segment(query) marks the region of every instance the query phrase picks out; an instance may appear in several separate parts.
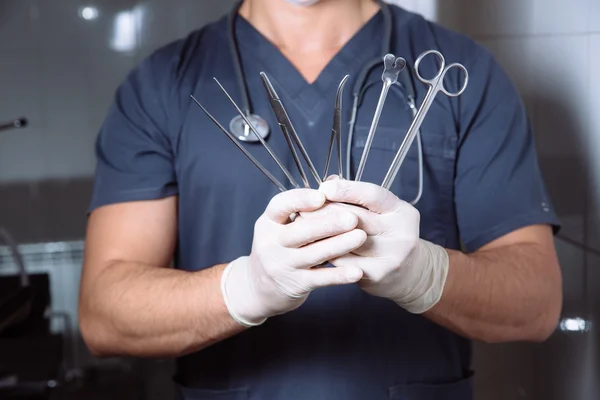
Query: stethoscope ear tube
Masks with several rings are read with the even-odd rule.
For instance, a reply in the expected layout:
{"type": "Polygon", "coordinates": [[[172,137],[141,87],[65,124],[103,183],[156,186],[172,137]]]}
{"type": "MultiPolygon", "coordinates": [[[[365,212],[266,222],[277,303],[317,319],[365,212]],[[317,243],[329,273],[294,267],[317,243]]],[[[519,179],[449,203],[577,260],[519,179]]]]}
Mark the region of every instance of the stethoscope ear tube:
{"type": "Polygon", "coordinates": [[[231,56],[233,60],[233,66],[242,102],[241,108],[245,117],[253,123],[255,130],[262,138],[255,137],[257,135],[252,133],[244,118],[237,115],[232,118],[229,125],[230,131],[240,140],[246,142],[258,142],[268,137],[270,133],[270,127],[268,123],[264,118],[257,114],[252,113],[252,110],[246,82],[235,34],[235,20],[243,1],[239,1],[233,8],[228,16],[228,37],[231,56]]]}
{"type": "MultiPolygon", "coordinates": [[[[231,11],[228,17],[228,37],[234,71],[240,92],[241,100],[241,109],[246,118],[237,115],[231,120],[229,128],[237,140],[248,142],[264,142],[253,133],[259,133],[262,139],[266,139],[270,133],[270,128],[268,122],[260,116],[252,113],[248,90],[235,35],[235,20],[243,1],[238,1],[231,11]],[[246,119],[250,121],[255,128],[251,132],[246,123],[246,119]]],[[[368,76],[374,68],[382,63],[382,59],[377,58],[368,63],[358,75],[354,86],[352,108],[350,118],[347,142],[345,170],[347,179],[351,179],[352,166],[352,146],[358,111],[365,93],[370,85],[365,85],[368,76]]],[[[383,0],[377,0],[384,17],[384,38],[382,42],[382,56],[391,52],[393,35],[393,26],[392,15],[388,5],[383,0]]],[[[400,75],[399,79],[406,96],[407,101],[413,113],[413,119],[416,112],[415,96],[415,90],[407,68],[405,68],[400,75]]],[[[420,132],[417,136],[417,143],[419,150],[419,187],[417,197],[410,203],[415,204],[421,197],[423,186],[423,158],[420,132]]],[[[278,184],[279,190],[283,188],[278,184]]],[[[269,176],[270,179],[275,177],[269,176]]]]}

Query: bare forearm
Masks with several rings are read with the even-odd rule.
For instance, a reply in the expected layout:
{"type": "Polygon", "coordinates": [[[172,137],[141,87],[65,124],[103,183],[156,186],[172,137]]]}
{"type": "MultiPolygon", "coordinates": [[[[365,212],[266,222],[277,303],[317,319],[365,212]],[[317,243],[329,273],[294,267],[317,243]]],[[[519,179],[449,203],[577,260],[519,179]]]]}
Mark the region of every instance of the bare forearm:
{"type": "Polygon", "coordinates": [[[101,356],[123,355],[145,357],[175,357],[193,352],[240,332],[243,328],[231,318],[223,301],[220,289],[220,281],[223,265],[193,273],[170,269],[127,263],[118,263],[106,268],[85,289],[85,296],[81,302],[80,313],[83,333],[92,351],[101,356]]]}
{"type": "Polygon", "coordinates": [[[468,338],[488,342],[529,341],[543,341],[553,332],[559,317],[562,302],[560,273],[558,268],[539,268],[540,263],[556,263],[554,257],[548,255],[534,244],[518,244],[467,255],[450,250],[450,268],[444,293],[440,302],[424,316],[468,338]],[[548,274],[548,270],[557,272],[548,274]]]}

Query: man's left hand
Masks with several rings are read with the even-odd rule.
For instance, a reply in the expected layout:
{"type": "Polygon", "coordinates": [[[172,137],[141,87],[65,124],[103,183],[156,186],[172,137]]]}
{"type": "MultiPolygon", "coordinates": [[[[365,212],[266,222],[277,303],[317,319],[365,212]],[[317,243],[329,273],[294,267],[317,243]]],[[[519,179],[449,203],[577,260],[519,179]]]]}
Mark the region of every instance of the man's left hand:
{"type": "Polygon", "coordinates": [[[444,248],[419,238],[420,215],[418,210],[389,191],[375,184],[335,179],[330,179],[322,184],[319,190],[336,206],[348,207],[360,218],[358,228],[367,233],[368,237],[364,245],[350,254],[330,261],[335,267],[354,266],[363,270],[364,276],[359,285],[367,292],[375,296],[390,299],[411,313],[420,314],[432,308],[441,298],[449,266],[449,256],[444,248]]]}

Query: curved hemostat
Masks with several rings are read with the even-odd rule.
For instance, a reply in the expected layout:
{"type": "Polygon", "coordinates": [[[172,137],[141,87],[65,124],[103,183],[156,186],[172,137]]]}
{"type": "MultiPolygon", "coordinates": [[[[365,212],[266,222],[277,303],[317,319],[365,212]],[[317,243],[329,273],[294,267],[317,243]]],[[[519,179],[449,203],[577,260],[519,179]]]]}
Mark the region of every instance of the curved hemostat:
{"type": "Polygon", "coordinates": [[[338,174],[341,180],[343,177],[342,155],[341,136],[342,101],[343,89],[350,75],[346,75],[339,84],[337,91],[334,110],[334,119],[327,156],[325,166],[325,171],[323,175],[323,180],[326,180],[329,170],[331,158],[335,141],[337,141],[338,163],[338,174]]]}

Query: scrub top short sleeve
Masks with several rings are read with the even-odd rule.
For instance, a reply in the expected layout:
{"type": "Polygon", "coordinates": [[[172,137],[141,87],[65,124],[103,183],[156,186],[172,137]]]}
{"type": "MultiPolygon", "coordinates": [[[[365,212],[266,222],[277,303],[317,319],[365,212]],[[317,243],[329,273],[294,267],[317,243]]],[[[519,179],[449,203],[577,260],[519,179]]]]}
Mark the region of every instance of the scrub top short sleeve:
{"type": "Polygon", "coordinates": [[[168,97],[168,81],[169,59],[165,56],[173,52],[166,49],[156,52],[131,72],[117,91],[115,98],[97,138],[95,150],[97,161],[95,181],[90,210],[109,204],[128,201],[152,200],[176,195],[178,191],[170,142],[167,134],[168,112],[165,106],[165,101],[168,97]]]}
{"type": "Polygon", "coordinates": [[[517,229],[536,224],[548,224],[558,231],[559,222],[551,205],[538,163],[534,138],[523,103],[508,76],[487,51],[481,47],[470,69],[476,72],[471,75],[468,88],[461,100],[461,129],[456,168],[455,195],[455,204],[460,235],[465,251],[471,252],[496,239],[517,229]]]}

